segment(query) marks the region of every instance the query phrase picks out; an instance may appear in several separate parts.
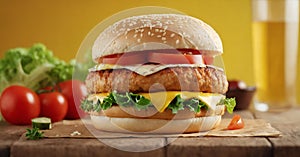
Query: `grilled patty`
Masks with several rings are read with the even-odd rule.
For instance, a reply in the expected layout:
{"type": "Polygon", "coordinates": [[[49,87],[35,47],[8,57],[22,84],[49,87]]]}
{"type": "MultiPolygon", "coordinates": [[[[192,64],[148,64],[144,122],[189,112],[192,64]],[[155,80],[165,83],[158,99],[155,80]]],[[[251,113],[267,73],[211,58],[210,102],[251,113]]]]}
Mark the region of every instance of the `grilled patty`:
{"type": "Polygon", "coordinates": [[[104,93],[113,91],[122,92],[128,92],[139,93],[146,92],[169,91],[193,91],[224,94],[228,88],[228,84],[226,76],[224,71],[211,67],[174,67],[172,68],[168,68],[147,76],[143,76],[131,71],[126,69],[104,70],[89,73],[86,79],[86,85],[89,93],[104,93]]]}

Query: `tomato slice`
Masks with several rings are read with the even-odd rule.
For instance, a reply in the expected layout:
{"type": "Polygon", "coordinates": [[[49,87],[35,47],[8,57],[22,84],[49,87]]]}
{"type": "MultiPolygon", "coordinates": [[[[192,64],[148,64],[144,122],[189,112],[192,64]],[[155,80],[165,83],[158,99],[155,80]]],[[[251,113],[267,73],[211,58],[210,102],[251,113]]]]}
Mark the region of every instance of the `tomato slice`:
{"type": "Polygon", "coordinates": [[[103,57],[98,60],[101,63],[108,64],[127,65],[142,64],[149,63],[170,64],[204,64],[209,65],[213,64],[214,57],[212,56],[206,56],[201,55],[203,51],[191,49],[161,49],[159,50],[147,50],[138,52],[122,53],[103,57]]]}
{"type": "Polygon", "coordinates": [[[162,53],[150,53],[148,56],[148,61],[153,63],[168,64],[190,64],[189,60],[184,56],[186,55],[180,54],[170,54],[164,53],[166,54],[162,53]]]}
{"type": "Polygon", "coordinates": [[[201,55],[185,55],[186,59],[188,59],[191,64],[205,64],[205,62],[203,60],[203,56],[201,55]]]}
{"type": "Polygon", "coordinates": [[[234,116],[231,121],[227,128],[229,130],[234,130],[244,128],[244,122],[240,115],[234,115],[234,116]]]}
{"type": "Polygon", "coordinates": [[[148,61],[153,63],[168,64],[204,64],[203,60],[202,55],[190,55],[176,54],[172,54],[154,53],[149,53],[148,57],[148,61]]]}
{"type": "Polygon", "coordinates": [[[185,48],[178,48],[177,50],[181,52],[183,54],[190,54],[197,55],[202,54],[202,51],[200,50],[185,48]]]}
{"type": "Polygon", "coordinates": [[[214,61],[214,57],[212,56],[208,56],[204,55],[203,58],[204,64],[207,65],[213,65],[214,61]]]}
{"type": "Polygon", "coordinates": [[[127,53],[129,54],[124,54],[120,56],[114,57],[106,57],[102,58],[102,63],[106,64],[110,64],[125,65],[142,64],[146,63],[147,61],[147,55],[146,55],[143,53],[137,54],[139,53],[133,54],[127,53]]]}

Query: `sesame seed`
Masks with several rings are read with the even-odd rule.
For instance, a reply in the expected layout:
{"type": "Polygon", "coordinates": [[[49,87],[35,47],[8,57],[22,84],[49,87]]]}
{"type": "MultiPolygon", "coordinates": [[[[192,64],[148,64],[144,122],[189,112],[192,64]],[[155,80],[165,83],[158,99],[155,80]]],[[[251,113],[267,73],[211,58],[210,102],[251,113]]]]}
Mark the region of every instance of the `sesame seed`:
{"type": "Polygon", "coordinates": [[[167,43],[167,41],[163,41],[163,43],[167,43]]]}
{"type": "Polygon", "coordinates": [[[140,32],[144,32],[144,29],[141,29],[140,32]]]}
{"type": "Polygon", "coordinates": [[[127,35],[126,34],[125,39],[128,39],[127,35]]]}
{"type": "Polygon", "coordinates": [[[169,36],[172,38],[176,35],[173,33],[169,36]]]}
{"type": "Polygon", "coordinates": [[[166,37],[162,37],[162,40],[166,40],[166,37]]]}
{"type": "Polygon", "coordinates": [[[135,29],[135,33],[139,32],[139,30],[137,29],[135,29]]]}
{"type": "Polygon", "coordinates": [[[151,33],[151,36],[154,36],[154,33],[151,33]]]}
{"type": "Polygon", "coordinates": [[[177,39],[176,42],[176,44],[179,44],[179,39],[177,39]]]}
{"type": "Polygon", "coordinates": [[[137,34],[133,34],[135,35],[132,37],[136,38],[137,36],[137,34]]]}
{"type": "Polygon", "coordinates": [[[159,32],[159,29],[155,29],[155,32],[159,32]]]}
{"type": "Polygon", "coordinates": [[[143,36],[142,32],[140,35],[141,39],[143,36]]]}
{"type": "Polygon", "coordinates": [[[164,32],[164,30],[160,30],[159,32],[164,32]]]}
{"type": "Polygon", "coordinates": [[[165,32],[161,35],[165,36],[166,34],[166,32],[165,32]]]}
{"type": "Polygon", "coordinates": [[[162,36],[161,35],[157,35],[157,38],[161,38],[162,36]]]}
{"type": "Polygon", "coordinates": [[[151,34],[151,32],[149,30],[148,33],[149,37],[151,34]]]}
{"type": "Polygon", "coordinates": [[[139,39],[138,37],[137,42],[140,43],[141,41],[140,37],[139,39]]]}

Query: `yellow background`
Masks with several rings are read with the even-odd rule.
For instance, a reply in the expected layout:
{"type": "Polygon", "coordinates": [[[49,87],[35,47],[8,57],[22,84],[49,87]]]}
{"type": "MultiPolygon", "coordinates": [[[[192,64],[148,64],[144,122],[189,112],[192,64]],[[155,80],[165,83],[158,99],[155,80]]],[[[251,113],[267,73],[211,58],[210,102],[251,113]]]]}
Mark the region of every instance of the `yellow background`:
{"type": "MultiPolygon", "coordinates": [[[[251,41],[251,0],[89,0],[85,1],[81,0],[45,0],[41,1],[35,0],[0,0],[0,57],[2,57],[4,52],[9,48],[20,47],[28,47],[37,42],[42,42],[59,57],[65,60],[69,60],[74,58],[82,41],[89,31],[102,20],[117,12],[130,8],[141,6],[162,6],[176,9],[190,15],[201,19],[213,27],[219,34],[223,42],[224,49],[224,53],[223,57],[226,68],[227,75],[229,79],[240,79],[251,85],[255,85],[253,74],[253,61],[251,41]]],[[[298,63],[298,77],[297,81],[298,93],[298,102],[300,102],[300,68],[298,63]]],[[[300,54],[298,57],[300,62],[300,54]]]]}

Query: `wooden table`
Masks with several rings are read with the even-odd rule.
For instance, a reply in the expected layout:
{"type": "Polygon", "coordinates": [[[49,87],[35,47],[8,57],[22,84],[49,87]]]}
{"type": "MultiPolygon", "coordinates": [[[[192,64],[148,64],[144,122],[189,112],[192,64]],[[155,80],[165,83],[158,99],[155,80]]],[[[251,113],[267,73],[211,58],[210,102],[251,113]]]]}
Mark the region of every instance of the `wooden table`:
{"type": "MultiPolygon", "coordinates": [[[[149,156],[154,157],[193,156],[198,156],[213,157],[218,156],[227,157],[240,157],[244,156],[263,157],[273,156],[280,157],[300,157],[300,109],[298,108],[279,113],[268,113],[244,111],[237,111],[237,113],[242,115],[245,118],[261,118],[271,123],[272,125],[283,133],[281,137],[274,138],[258,137],[207,137],[179,138],[175,139],[169,138],[146,138],[141,141],[134,138],[106,139],[110,142],[114,142],[125,147],[146,148],[150,148],[156,146],[161,146],[161,148],[147,152],[129,152],[121,151],[106,145],[95,139],[73,139],[67,138],[45,139],[34,141],[30,141],[21,136],[29,126],[15,126],[2,122],[0,124],[0,157],[6,157],[10,156],[15,157],[33,156],[52,157],[68,156],[77,157],[86,156],[90,157],[97,156],[140,156],[145,157],[149,156]],[[166,146],[167,141],[176,140],[166,146]]],[[[225,117],[229,117],[229,115],[225,115],[225,117]]]]}

